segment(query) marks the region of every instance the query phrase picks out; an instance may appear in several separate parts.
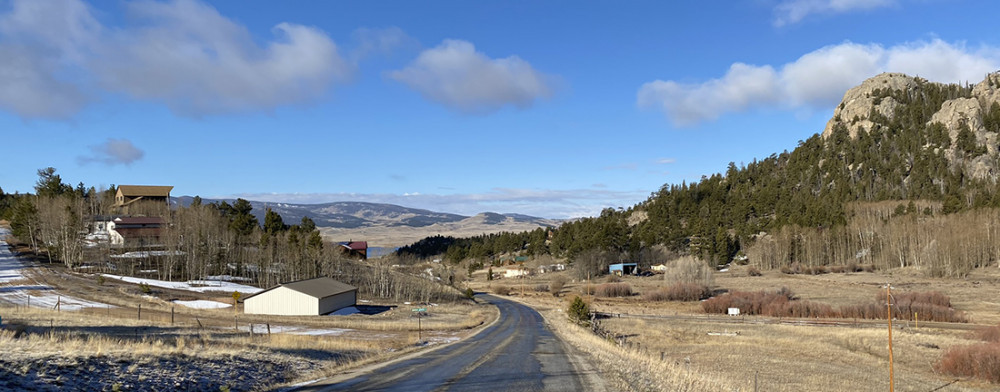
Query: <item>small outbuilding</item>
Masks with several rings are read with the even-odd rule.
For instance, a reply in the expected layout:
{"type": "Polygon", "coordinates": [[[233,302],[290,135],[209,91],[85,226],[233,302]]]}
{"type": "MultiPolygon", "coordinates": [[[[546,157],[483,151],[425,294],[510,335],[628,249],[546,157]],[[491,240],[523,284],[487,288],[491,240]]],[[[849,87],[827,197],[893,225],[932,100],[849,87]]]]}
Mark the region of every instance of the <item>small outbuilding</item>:
{"type": "Polygon", "coordinates": [[[613,275],[621,276],[626,275],[631,275],[637,273],[637,263],[620,263],[616,264],[611,264],[609,267],[609,273],[613,275]]]}
{"type": "Polygon", "coordinates": [[[358,288],[327,277],[309,279],[281,284],[245,298],[244,303],[244,314],[293,315],[324,315],[343,308],[356,305],[358,288]]]}

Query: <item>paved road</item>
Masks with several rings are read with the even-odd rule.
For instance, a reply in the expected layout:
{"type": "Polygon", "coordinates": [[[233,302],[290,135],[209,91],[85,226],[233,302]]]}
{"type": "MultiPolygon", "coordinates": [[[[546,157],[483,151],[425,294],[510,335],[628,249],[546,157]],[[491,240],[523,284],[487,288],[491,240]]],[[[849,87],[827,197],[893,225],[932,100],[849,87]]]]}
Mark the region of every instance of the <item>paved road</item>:
{"type": "Polygon", "coordinates": [[[587,380],[595,376],[586,366],[567,354],[568,348],[545,327],[541,316],[529,307],[485,294],[482,298],[499,307],[501,319],[474,336],[446,347],[420,356],[383,367],[366,374],[330,385],[312,385],[297,389],[301,391],[492,391],[573,391],[594,390],[587,380]]]}

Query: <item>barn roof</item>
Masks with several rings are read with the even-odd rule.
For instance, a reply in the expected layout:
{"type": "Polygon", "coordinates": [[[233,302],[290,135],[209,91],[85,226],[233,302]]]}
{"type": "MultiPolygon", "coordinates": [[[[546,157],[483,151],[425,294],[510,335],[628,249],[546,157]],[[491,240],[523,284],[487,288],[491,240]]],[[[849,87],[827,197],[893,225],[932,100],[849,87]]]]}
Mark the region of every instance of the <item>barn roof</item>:
{"type": "Polygon", "coordinates": [[[145,226],[150,225],[162,225],[164,222],[162,218],[158,217],[118,217],[113,220],[116,224],[117,228],[118,227],[133,225],[145,226]]]}
{"type": "Polygon", "coordinates": [[[171,190],[172,190],[173,186],[158,186],[136,185],[120,185],[117,189],[118,192],[125,196],[132,197],[144,196],[155,197],[168,197],[171,190]]]}
{"type": "Polygon", "coordinates": [[[285,287],[298,292],[320,299],[351,291],[357,291],[356,287],[340,282],[328,277],[319,277],[310,279],[303,280],[280,284],[244,298],[245,300],[275,289],[279,287],[285,287]]]}
{"type": "Polygon", "coordinates": [[[349,242],[340,242],[339,244],[344,247],[351,250],[367,250],[368,246],[366,241],[353,241],[349,242]]]}

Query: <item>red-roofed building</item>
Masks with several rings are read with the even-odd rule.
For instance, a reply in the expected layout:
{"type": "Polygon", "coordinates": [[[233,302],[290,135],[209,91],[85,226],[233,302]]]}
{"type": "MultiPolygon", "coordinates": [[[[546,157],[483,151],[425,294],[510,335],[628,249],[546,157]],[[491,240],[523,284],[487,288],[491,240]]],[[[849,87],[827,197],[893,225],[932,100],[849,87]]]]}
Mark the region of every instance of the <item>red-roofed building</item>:
{"type": "Polygon", "coordinates": [[[362,259],[367,259],[367,253],[368,245],[366,241],[350,241],[348,242],[339,242],[340,249],[343,253],[349,257],[356,257],[362,259]]]}

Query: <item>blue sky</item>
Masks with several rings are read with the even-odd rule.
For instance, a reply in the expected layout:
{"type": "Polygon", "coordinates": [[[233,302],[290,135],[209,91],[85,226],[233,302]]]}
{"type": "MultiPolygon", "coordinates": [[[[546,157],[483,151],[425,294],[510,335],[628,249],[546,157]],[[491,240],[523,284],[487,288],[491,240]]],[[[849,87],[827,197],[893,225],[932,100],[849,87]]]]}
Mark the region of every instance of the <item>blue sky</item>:
{"type": "Polygon", "coordinates": [[[448,2],[82,1],[0,1],[0,170],[0,186],[6,193],[33,191],[37,169],[54,166],[65,181],[101,187],[116,184],[174,185],[174,194],[307,203],[338,201],[385,202],[452,213],[513,212],[555,218],[595,215],[604,207],[630,207],[666,184],[689,181],[796,146],[798,141],[820,132],[846,90],[879,72],[905,72],[936,81],[976,83],[1000,67],[1000,37],[995,32],[996,2],[949,0],[775,0],[680,2],[448,2]]]}

